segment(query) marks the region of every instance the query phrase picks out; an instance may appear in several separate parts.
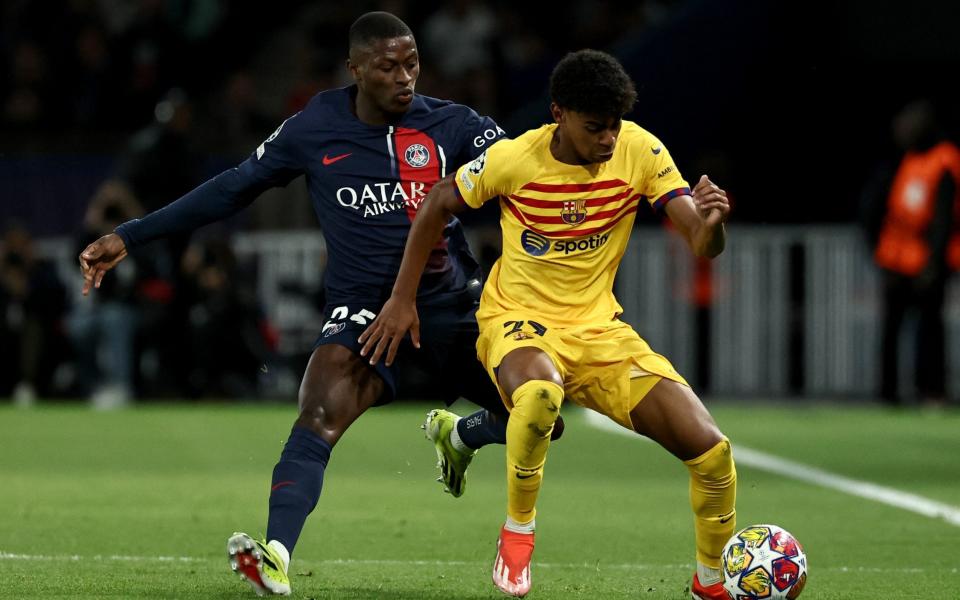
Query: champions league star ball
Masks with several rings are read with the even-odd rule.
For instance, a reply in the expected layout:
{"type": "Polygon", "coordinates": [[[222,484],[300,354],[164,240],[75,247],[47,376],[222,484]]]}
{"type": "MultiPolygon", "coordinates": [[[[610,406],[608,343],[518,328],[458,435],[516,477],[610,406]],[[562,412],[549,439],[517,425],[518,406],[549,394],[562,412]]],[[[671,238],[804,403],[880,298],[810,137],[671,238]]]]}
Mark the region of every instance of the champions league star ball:
{"type": "Polygon", "coordinates": [[[807,575],[807,561],[801,545],[789,532],[775,525],[761,524],[748,526],[733,535],[723,549],[721,559],[724,587],[732,600],[752,600],[756,599],[775,600],[797,598],[803,590],[807,575]]]}

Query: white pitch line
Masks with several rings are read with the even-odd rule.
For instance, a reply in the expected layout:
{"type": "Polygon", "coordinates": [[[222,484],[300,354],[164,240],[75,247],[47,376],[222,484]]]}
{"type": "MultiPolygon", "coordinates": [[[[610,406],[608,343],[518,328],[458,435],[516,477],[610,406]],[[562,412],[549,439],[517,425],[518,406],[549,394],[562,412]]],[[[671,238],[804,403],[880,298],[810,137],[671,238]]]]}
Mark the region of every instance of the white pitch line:
{"type": "MultiPolygon", "coordinates": [[[[186,563],[201,562],[220,562],[221,559],[184,556],[175,557],[171,556],[103,555],[82,556],[78,555],[42,555],[15,553],[0,551],[0,561],[7,560],[69,562],[86,560],[100,562],[182,562],[186,563]]],[[[341,559],[305,560],[298,559],[297,564],[302,565],[402,566],[465,567],[488,566],[486,562],[475,561],[374,559],[341,559]]],[[[694,568],[694,564],[653,564],[635,563],[629,564],[579,563],[550,563],[534,562],[538,567],[563,569],[580,568],[595,570],[607,569],[616,570],[644,570],[657,569],[688,570],[694,568]]]]}
{"type": "Polygon", "coordinates": [[[144,561],[167,562],[202,562],[209,559],[195,557],[155,556],[102,555],[83,556],[79,555],[36,555],[13,553],[0,551],[0,560],[54,561],[63,561],[67,562],[84,560],[102,562],[139,562],[144,561]]]}
{"type": "MultiPolygon", "coordinates": [[[[0,560],[51,561],[74,562],[84,560],[90,560],[100,562],[179,562],[188,563],[221,562],[221,559],[211,557],[110,555],[35,555],[0,551],[0,560]]],[[[307,567],[319,565],[362,566],[422,566],[445,567],[488,567],[490,563],[478,561],[408,560],[373,559],[333,559],[319,560],[299,559],[295,562],[297,567],[307,567]]],[[[540,568],[573,569],[637,571],[654,570],[677,570],[686,572],[694,568],[694,564],[659,564],[637,563],[615,564],[593,563],[543,563],[534,561],[534,565],[540,568]]],[[[930,572],[958,574],[960,569],[954,568],[948,570],[936,568],[908,567],[892,568],[833,566],[819,569],[847,573],[895,573],[918,574],[930,572]]]]}
{"type": "MultiPolygon", "coordinates": [[[[733,448],[736,463],[819,486],[835,490],[899,508],[928,517],[942,519],[952,525],[960,527],[960,508],[907,492],[861,480],[854,479],[835,474],[818,468],[781,458],[737,444],[733,448]]],[[[586,414],[587,423],[597,428],[644,440],[648,439],[627,430],[599,414],[588,410],[586,414]]]]}

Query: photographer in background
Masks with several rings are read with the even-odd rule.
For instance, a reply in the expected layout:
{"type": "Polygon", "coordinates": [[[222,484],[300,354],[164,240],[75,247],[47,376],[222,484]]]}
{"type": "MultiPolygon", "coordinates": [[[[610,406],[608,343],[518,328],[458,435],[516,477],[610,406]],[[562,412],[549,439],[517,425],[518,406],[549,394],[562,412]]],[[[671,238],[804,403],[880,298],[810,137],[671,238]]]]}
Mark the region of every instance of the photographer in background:
{"type": "Polygon", "coordinates": [[[258,377],[262,366],[276,347],[278,336],[261,310],[249,281],[244,281],[243,273],[229,244],[225,241],[212,239],[190,245],[184,257],[183,264],[184,293],[188,316],[187,353],[189,359],[188,393],[194,397],[211,396],[249,398],[257,395],[258,377]]]}
{"type": "MultiPolygon", "coordinates": [[[[81,393],[88,395],[95,408],[104,409],[115,408],[129,404],[134,395],[137,358],[135,339],[139,320],[137,290],[140,268],[138,257],[131,257],[117,271],[117,276],[104,284],[96,297],[75,304],[68,318],[68,332],[77,357],[77,377],[81,393]]],[[[128,188],[119,182],[113,181],[102,185],[91,201],[84,218],[84,228],[77,241],[78,248],[82,248],[127,220],[142,215],[142,209],[128,188]]]]}
{"type": "Polygon", "coordinates": [[[19,224],[9,224],[0,243],[0,363],[4,366],[0,372],[0,396],[12,396],[16,405],[26,407],[34,404],[38,395],[49,394],[52,389],[53,373],[56,367],[67,355],[63,332],[63,318],[67,307],[66,292],[53,264],[36,258],[31,234],[19,224]]]}

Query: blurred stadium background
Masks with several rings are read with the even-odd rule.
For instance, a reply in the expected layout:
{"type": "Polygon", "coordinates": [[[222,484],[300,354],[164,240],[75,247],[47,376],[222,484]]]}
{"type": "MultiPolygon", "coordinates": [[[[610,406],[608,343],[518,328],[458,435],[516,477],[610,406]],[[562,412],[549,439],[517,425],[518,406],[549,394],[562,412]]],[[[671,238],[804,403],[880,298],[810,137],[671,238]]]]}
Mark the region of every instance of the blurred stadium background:
{"type": "MultiPolygon", "coordinates": [[[[876,174],[891,171],[899,156],[890,123],[902,106],[918,98],[932,99],[952,140],[960,139],[960,98],[952,81],[960,70],[960,5],[936,0],[801,2],[658,0],[578,2],[365,2],[178,0],[2,0],[0,8],[0,437],[7,450],[0,466],[0,569],[12,577],[11,597],[228,597],[220,544],[231,529],[263,522],[268,475],[290,421],[303,366],[321,323],[324,242],[301,180],[269,192],[233,220],[139,250],[94,298],[81,298],[77,254],[86,242],[129,217],[163,206],[206,179],[239,162],[315,92],[349,83],[345,67],[347,26],[365,10],[389,10],[405,19],[417,35],[423,65],[417,91],[474,105],[514,134],[547,121],[549,71],[565,52],[583,47],[606,49],[620,58],[637,83],[640,98],[632,118],[664,140],[688,181],[705,172],[730,192],[734,207],[725,254],[711,264],[696,261],[655,214],[642,212],[617,284],[626,319],[693,382],[741,453],[740,521],[779,521],[809,546],[812,598],[955,598],[960,440],[956,407],[935,412],[890,410],[880,405],[882,283],[869,244],[876,174]],[[823,488],[821,473],[798,482],[792,467],[764,468],[751,447],[853,478],[842,485],[904,502],[912,513],[823,488]],[[112,348],[109,333],[131,327],[133,344],[112,348]],[[85,410],[87,401],[104,408],[133,402],[137,410],[102,413],[85,410]]],[[[318,513],[308,523],[295,584],[317,597],[484,598],[490,548],[455,532],[486,527],[500,516],[502,469],[494,451],[472,471],[472,492],[454,510],[430,485],[433,451],[414,435],[430,382],[405,372],[411,402],[367,414],[343,443],[318,513]],[[456,538],[451,548],[423,545],[423,536],[456,538]]],[[[571,411],[569,440],[555,446],[544,504],[558,535],[544,540],[538,597],[678,597],[689,580],[686,482],[666,454],[590,427],[586,416],[571,411]],[[640,453],[638,509],[659,515],[634,538],[619,539],[637,523],[629,513],[586,519],[581,503],[621,503],[635,482],[618,462],[627,451],[640,453]]],[[[960,287],[952,280],[946,298],[947,401],[954,406],[960,394],[960,287]]],[[[495,209],[467,217],[474,250],[488,266],[500,251],[495,209]]],[[[905,344],[899,363],[901,392],[911,408],[924,405],[912,383],[913,355],[905,344]]]]}
{"type": "MultiPolygon", "coordinates": [[[[960,50],[947,28],[958,9],[931,1],[907,4],[846,1],[822,4],[684,1],[559,3],[449,2],[324,3],[289,0],[274,8],[215,0],[71,0],[36,2],[6,0],[0,10],[0,223],[5,224],[1,395],[20,399],[97,396],[106,405],[129,394],[140,398],[291,397],[318,326],[324,256],[323,240],[301,181],[268,193],[235,220],[138,252],[136,268],[120,274],[107,297],[116,309],[108,318],[135,328],[130,383],[92,374],[98,343],[89,300],[79,297],[75,256],[82,244],[120,220],[161,206],[242,158],[318,90],[349,83],[344,65],[347,27],[363,9],[390,9],[412,24],[423,56],[419,92],[459,100],[495,117],[511,133],[521,132],[548,119],[546,83],[551,67],[564,52],[581,47],[607,48],[624,62],[641,91],[634,118],[667,142],[688,180],[707,172],[730,192],[735,204],[728,252],[711,267],[691,261],[648,212],[642,216],[618,286],[628,319],[709,396],[874,398],[878,390],[880,291],[862,226],[864,192],[875,172],[897,159],[889,122],[901,105],[918,97],[933,97],[955,134],[958,100],[947,80],[960,63],[960,50]]],[[[475,249],[489,265],[498,252],[494,211],[472,217],[475,249]]],[[[948,347],[960,357],[960,304],[953,288],[948,303],[948,347]]],[[[949,370],[949,393],[960,394],[960,369],[949,370]]]]}
{"type": "MultiPolygon", "coordinates": [[[[864,231],[866,193],[874,173],[897,160],[889,123],[898,109],[918,96],[934,99],[954,135],[960,103],[948,79],[960,63],[960,50],[948,28],[957,7],[926,0],[907,4],[846,1],[814,4],[661,0],[587,3],[432,2],[332,3],[289,0],[273,8],[215,0],[6,0],[0,12],[0,223],[5,224],[1,398],[73,398],[93,394],[107,404],[129,394],[141,398],[257,397],[291,398],[319,324],[325,247],[301,180],[267,194],[236,219],[142,251],[103,296],[115,310],[95,321],[91,300],[79,297],[75,257],[82,244],[125,218],[160,207],[221,170],[237,163],[318,90],[349,83],[344,65],[347,27],[363,9],[390,9],[412,24],[423,56],[419,92],[465,102],[494,117],[512,134],[547,120],[546,82],[552,65],[567,51],[585,46],[608,49],[622,60],[638,84],[640,98],[633,118],[665,140],[689,181],[706,172],[729,191],[735,204],[728,252],[712,266],[691,261],[650,212],[642,215],[617,288],[629,320],[709,396],[873,399],[879,391],[880,284],[864,231]],[[96,358],[117,364],[96,329],[105,322],[135,328],[135,346],[129,350],[131,378],[94,374],[96,358]]],[[[471,216],[475,249],[488,265],[498,253],[495,210],[471,216]]],[[[948,294],[948,348],[960,357],[960,304],[955,286],[948,294]]],[[[960,370],[949,368],[949,394],[960,395],[960,370]]],[[[904,353],[901,370],[910,373],[912,353],[904,353]]],[[[904,395],[911,399],[910,377],[901,377],[904,395]]]]}

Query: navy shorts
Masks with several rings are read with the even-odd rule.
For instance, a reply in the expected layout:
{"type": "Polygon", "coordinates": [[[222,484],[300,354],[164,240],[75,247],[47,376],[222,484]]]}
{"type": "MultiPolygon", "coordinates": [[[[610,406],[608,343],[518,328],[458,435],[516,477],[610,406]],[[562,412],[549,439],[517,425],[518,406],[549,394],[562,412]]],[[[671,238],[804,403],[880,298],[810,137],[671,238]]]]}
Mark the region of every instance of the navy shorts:
{"type": "MultiPolygon", "coordinates": [[[[385,366],[383,358],[370,368],[385,382],[384,395],[377,404],[387,404],[403,392],[399,387],[401,369],[416,368],[428,378],[431,394],[448,405],[462,397],[497,414],[508,414],[498,393],[476,356],[476,342],[479,332],[475,316],[478,305],[475,301],[464,302],[454,299],[447,302],[440,301],[426,306],[419,306],[421,349],[414,348],[407,337],[401,344],[397,358],[390,367],[385,366]]],[[[337,344],[348,348],[358,355],[362,346],[358,341],[359,336],[374,319],[382,306],[380,301],[367,302],[359,301],[329,304],[324,308],[325,321],[314,348],[329,344],[337,344]]]]}

